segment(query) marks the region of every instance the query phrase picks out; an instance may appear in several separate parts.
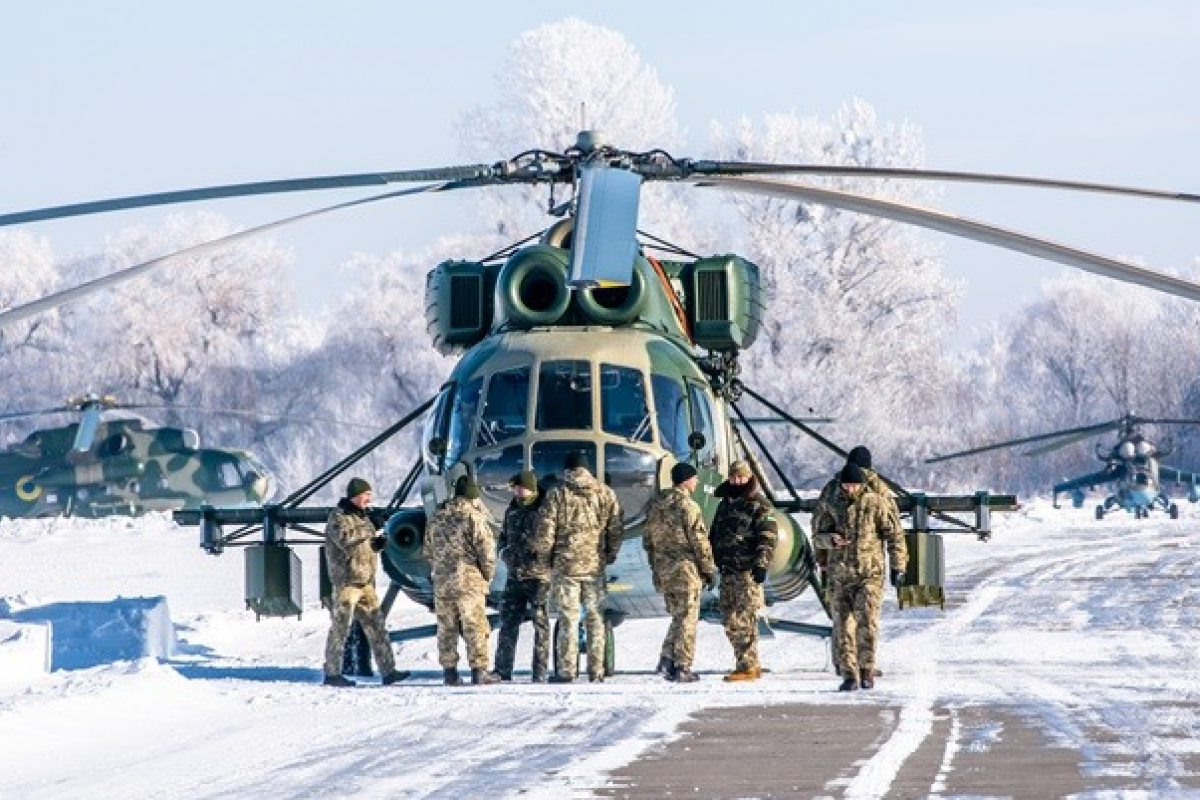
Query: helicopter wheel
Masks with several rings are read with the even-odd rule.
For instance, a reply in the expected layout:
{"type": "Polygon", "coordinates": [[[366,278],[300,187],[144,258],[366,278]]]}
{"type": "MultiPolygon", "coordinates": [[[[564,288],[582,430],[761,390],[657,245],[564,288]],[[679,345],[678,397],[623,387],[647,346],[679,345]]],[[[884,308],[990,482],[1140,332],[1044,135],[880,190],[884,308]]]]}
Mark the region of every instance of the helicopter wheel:
{"type": "Polygon", "coordinates": [[[1169,507],[1168,511],[1171,519],[1179,519],[1179,515],[1180,513],[1178,505],[1172,502],[1169,507]]]}
{"type": "Polygon", "coordinates": [[[1096,506],[1095,515],[1096,520],[1102,520],[1105,514],[1105,510],[1103,506],[1096,506]]]}

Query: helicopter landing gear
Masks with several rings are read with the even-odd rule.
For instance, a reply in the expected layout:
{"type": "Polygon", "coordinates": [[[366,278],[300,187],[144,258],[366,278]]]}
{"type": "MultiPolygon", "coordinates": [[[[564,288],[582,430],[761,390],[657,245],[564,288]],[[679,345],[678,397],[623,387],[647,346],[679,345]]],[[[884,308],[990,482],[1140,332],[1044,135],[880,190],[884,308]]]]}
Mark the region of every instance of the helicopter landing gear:
{"type": "Polygon", "coordinates": [[[1098,520],[1103,520],[1105,513],[1105,507],[1102,505],[1098,505],[1095,510],[1095,518],[1098,520]]]}
{"type": "Polygon", "coordinates": [[[1171,503],[1168,509],[1168,512],[1171,519],[1178,519],[1180,512],[1178,505],[1174,503],[1171,503]]]}

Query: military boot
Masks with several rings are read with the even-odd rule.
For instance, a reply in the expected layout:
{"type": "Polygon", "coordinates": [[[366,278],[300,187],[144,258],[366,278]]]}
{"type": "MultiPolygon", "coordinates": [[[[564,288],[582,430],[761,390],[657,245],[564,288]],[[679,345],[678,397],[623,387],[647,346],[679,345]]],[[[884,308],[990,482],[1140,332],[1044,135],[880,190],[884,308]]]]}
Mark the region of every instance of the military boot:
{"type": "Polygon", "coordinates": [[[674,660],[672,658],[665,656],[661,656],[655,672],[668,678],[674,672],[675,666],[674,660]]]}
{"type": "Polygon", "coordinates": [[[343,688],[356,686],[356,682],[341,675],[326,675],[323,681],[323,685],[327,686],[343,688]]]}
{"type": "Polygon", "coordinates": [[[512,676],[511,672],[503,672],[496,670],[490,673],[497,681],[506,682],[512,682],[512,676]]]}
{"type": "Polygon", "coordinates": [[[531,677],[531,683],[545,683],[547,680],[547,673],[543,670],[533,670],[531,677]]]}
{"type": "Polygon", "coordinates": [[[859,673],[859,680],[860,688],[864,690],[874,689],[874,677],[875,671],[872,669],[861,669],[859,673]]]}
{"type": "Polygon", "coordinates": [[[501,682],[500,677],[491,673],[484,669],[471,669],[471,682],[475,685],[493,685],[501,682]]]}
{"type": "Polygon", "coordinates": [[[840,691],[854,691],[859,689],[860,687],[858,679],[852,676],[846,676],[838,689],[840,691]]]}
{"type": "Polygon", "coordinates": [[[672,680],[679,683],[687,683],[699,681],[699,676],[686,667],[679,667],[674,671],[672,680]]]}
{"type": "Polygon", "coordinates": [[[756,667],[740,667],[723,678],[727,682],[737,682],[758,680],[761,676],[761,669],[756,667]]]}
{"type": "Polygon", "coordinates": [[[460,686],[462,682],[461,678],[456,668],[444,668],[444,683],[448,686],[460,686]]]}
{"type": "Polygon", "coordinates": [[[411,676],[410,672],[406,670],[393,670],[393,671],[384,676],[381,680],[382,685],[386,686],[394,684],[405,680],[411,676]]]}

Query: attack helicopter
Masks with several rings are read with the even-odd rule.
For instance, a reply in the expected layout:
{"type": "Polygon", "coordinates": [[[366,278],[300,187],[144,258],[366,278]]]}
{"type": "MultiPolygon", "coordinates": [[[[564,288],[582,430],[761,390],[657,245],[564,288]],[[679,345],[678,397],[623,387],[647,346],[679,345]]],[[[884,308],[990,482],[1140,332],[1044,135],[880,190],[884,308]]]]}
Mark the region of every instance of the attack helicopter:
{"type": "Polygon", "coordinates": [[[258,506],[271,496],[271,475],[252,453],[238,449],[202,448],[195,429],[159,426],[130,410],[151,406],[121,404],[111,395],[87,394],[67,399],[63,406],[39,410],[0,414],[0,422],[59,414],[78,415],[78,420],[67,425],[33,431],[7,451],[0,452],[0,516],[17,517],[137,515],[149,511],[169,511],[211,503],[258,506]]]}
{"type": "Polygon", "coordinates": [[[1152,509],[1161,509],[1173,519],[1178,519],[1180,510],[1161,488],[1164,481],[1188,485],[1188,502],[1200,502],[1200,473],[1184,471],[1162,464],[1160,459],[1171,455],[1171,447],[1157,445],[1140,432],[1141,425],[1200,425],[1200,419],[1153,419],[1127,413],[1117,419],[993,444],[928,459],[928,464],[1015,446],[1046,442],[1026,452],[1026,456],[1039,456],[1081,441],[1117,430],[1118,441],[1109,447],[1096,442],[1095,455],[1105,466],[1098,471],[1056,483],[1053,487],[1053,504],[1057,508],[1059,494],[1070,493],[1073,507],[1081,509],[1086,499],[1085,489],[1115,483],[1115,491],[1094,509],[1096,519],[1103,519],[1110,510],[1123,509],[1140,518],[1147,518],[1152,509]]]}
{"type": "MultiPolygon", "coordinates": [[[[754,345],[768,296],[755,264],[737,255],[689,256],[679,248],[658,259],[637,228],[639,190],[645,181],[672,181],[720,191],[771,196],[869,214],[962,236],[1200,301],[1200,285],[1127,263],[930,209],[782,180],[769,176],[831,176],[977,182],[1100,192],[1196,202],[1197,195],[1035,178],[925,170],[679,159],[661,150],[634,152],[617,149],[593,131],[584,131],[566,152],[532,150],[498,163],[266,182],[157,193],[0,215],[2,226],[122,209],[257,194],[402,183],[423,184],[342,203],[254,228],[114,273],[98,280],[0,313],[0,327],[171,262],[324,213],[403,196],[505,185],[543,185],[551,192],[550,212],[564,217],[542,232],[488,258],[440,263],[428,275],[425,288],[428,328],[436,348],[461,355],[442,390],[301,489],[259,510],[207,507],[176,512],[178,522],[199,525],[201,545],[212,554],[233,546],[246,547],[247,604],[260,615],[299,615],[298,561],[290,545],[318,542],[329,509],[305,506],[307,500],[385,440],[411,424],[423,423],[422,451],[386,506],[375,510],[388,538],[382,561],[391,582],[385,606],[401,593],[427,606],[432,598],[428,565],[420,555],[425,520],[461,474],[473,474],[494,517],[508,500],[503,490],[510,475],[525,467],[543,475],[558,471],[570,452],[583,452],[595,474],[614,488],[625,512],[625,541],[608,577],[606,669],[611,669],[612,627],[626,617],[662,616],[665,612],[638,540],[645,502],[668,485],[669,468],[679,460],[694,464],[702,479],[695,496],[709,519],[717,505],[713,492],[734,459],[747,458],[781,511],[811,511],[813,500],[800,497],[738,404],[748,397],[843,457],[847,453],[741,380],[738,353],[754,345]],[[561,184],[573,192],[569,202],[554,204],[552,192],[561,184]],[[773,490],[767,464],[785,491],[773,490]],[[419,483],[420,505],[406,502],[419,483]]],[[[933,496],[897,488],[901,507],[918,533],[926,534],[935,520],[956,519],[957,527],[987,536],[991,511],[1015,508],[1012,495],[933,496]],[[966,512],[973,522],[951,516],[966,512]]],[[[786,514],[766,586],[768,604],[789,600],[819,585],[811,546],[797,518],[786,514]]],[[[907,583],[923,584],[940,560],[939,547],[911,560],[907,583]]],[[[776,628],[828,635],[828,627],[771,619],[776,628]]],[[[488,601],[496,603],[504,578],[498,574],[488,601]]],[[[398,639],[429,633],[426,628],[392,633],[398,639]]]]}

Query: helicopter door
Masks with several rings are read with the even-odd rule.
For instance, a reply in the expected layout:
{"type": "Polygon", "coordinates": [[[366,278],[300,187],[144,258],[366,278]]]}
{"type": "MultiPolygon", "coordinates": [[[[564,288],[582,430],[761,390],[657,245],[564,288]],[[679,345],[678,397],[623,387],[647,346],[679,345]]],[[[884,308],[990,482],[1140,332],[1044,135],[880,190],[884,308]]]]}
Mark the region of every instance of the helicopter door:
{"type": "Polygon", "coordinates": [[[714,423],[714,416],[712,407],[707,395],[701,385],[694,381],[688,379],[687,384],[692,413],[692,431],[701,433],[704,438],[704,443],[696,452],[699,465],[708,467],[712,469],[719,469],[717,455],[719,451],[718,442],[718,432],[714,423]]]}
{"type": "Polygon", "coordinates": [[[688,461],[691,457],[691,449],[688,443],[688,437],[691,430],[690,416],[682,384],[675,380],[664,375],[654,374],[651,378],[656,419],[662,448],[669,451],[680,461],[688,461]]]}

